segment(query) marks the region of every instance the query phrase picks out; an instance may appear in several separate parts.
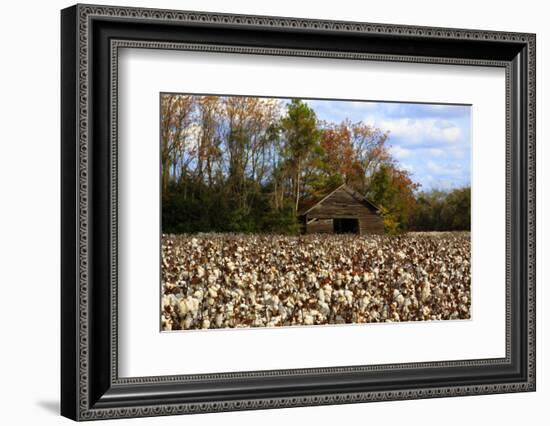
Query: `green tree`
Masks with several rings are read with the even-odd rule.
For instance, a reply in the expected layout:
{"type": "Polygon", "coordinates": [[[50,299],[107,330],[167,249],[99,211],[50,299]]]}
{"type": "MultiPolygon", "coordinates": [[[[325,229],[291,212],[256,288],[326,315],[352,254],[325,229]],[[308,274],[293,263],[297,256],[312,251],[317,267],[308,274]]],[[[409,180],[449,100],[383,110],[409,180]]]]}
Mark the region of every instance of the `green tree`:
{"type": "Polygon", "coordinates": [[[384,223],[386,231],[393,234],[406,231],[413,215],[416,204],[415,194],[418,184],[414,183],[411,178],[409,172],[399,169],[396,165],[385,163],[380,166],[374,173],[369,181],[369,186],[367,196],[377,205],[383,210],[384,223]]]}
{"type": "Polygon", "coordinates": [[[451,191],[447,196],[441,213],[442,215],[442,220],[447,226],[448,230],[470,230],[471,222],[471,192],[469,187],[465,188],[461,188],[451,191]]]}
{"type": "Polygon", "coordinates": [[[471,192],[470,187],[463,187],[448,192],[436,189],[426,192],[422,192],[417,195],[416,206],[412,227],[416,230],[421,231],[450,231],[459,230],[463,231],[470,230],[471,222],[471,192]]]}
{"type": "Polygon", "coordinates": [[[294,171],[293,178],[294,210],[297,211],[304,184],[302,180],[302,175],[308,156],[311,152],[319,151],[320,130],[318,129],[316,116],[314,111],[305,103],[299,99],[292,99],[287,108],[287,114],[281,119],[281,129],[286,142],[285,149],[288,161],[294,171]]]}
{"type": "Polygon", "coordinates": [[[415,213],[413,223],[414,229],[418,231],[439,231],[444,229],[445,225],[442,221],[441,215],[447,193],[436,189],[434,189],[428,192],[420,192],[417,196],[415,213]]]}

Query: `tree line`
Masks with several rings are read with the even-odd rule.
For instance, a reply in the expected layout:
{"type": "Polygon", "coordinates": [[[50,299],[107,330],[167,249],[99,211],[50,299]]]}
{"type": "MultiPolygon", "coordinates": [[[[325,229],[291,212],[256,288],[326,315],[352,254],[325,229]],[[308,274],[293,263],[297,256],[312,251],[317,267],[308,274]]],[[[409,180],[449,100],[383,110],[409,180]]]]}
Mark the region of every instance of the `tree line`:
{"type": "Polygon", "coordinates": [[[299,99],[285,101],[280,99],[236,96],[203,96],[166,94],[161,96],[161,132],[162,229],[168,233],[212,231],[299,233],[297,214],[301,202],[345,182],[383,209],[384,221],[388,232],[397,233],[411,229],[428,230],[466,229],[466,220],[447,220],[449,213],[462,214],[462,204],[442,209],[440,204],[455,201],[448,193],[418,193],[419,186],[390,154],[388,141],[389,133],[365,123],[347,120],[337,123],[319,120],[311,106],[299,99]]]}

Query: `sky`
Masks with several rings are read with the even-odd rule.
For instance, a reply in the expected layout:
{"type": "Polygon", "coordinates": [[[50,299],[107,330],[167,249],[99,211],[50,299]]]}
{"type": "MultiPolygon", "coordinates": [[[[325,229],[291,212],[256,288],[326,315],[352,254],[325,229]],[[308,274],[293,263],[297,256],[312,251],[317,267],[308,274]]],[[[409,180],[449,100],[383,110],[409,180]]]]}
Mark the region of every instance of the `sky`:
{"type": "Polygon", "coordinates": [[[471,106],[455,105],[349,101],[315,100],[305,100],[315,111],[318,119],[337,123],[349,118],[353,122],[361,121],[389,132],[388,144],[392,155],[402,167],[410,172],[414,181],[421,184],[420,191],[435,189],[447,190],[471,185],[471,106]]]}

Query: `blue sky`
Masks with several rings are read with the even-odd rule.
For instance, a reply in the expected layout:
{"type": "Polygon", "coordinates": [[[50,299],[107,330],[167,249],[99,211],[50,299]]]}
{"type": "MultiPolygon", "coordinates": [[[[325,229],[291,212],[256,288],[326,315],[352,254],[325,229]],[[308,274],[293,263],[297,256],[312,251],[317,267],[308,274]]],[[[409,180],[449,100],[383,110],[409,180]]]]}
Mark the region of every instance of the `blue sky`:
{"type": "Polygon", "coordinates": [[[353,122],[361,121],[390,132],[388,142],[392,154],[404,168],[410,171],[414,180],[422,185],[420,190],[429,190],[433,188],[446,190],[471,184],[471,107],[462,105],[448,105],[352,101],[306,100],[316,113],[319,120],[338,122],[349,119],[353,122]]]}

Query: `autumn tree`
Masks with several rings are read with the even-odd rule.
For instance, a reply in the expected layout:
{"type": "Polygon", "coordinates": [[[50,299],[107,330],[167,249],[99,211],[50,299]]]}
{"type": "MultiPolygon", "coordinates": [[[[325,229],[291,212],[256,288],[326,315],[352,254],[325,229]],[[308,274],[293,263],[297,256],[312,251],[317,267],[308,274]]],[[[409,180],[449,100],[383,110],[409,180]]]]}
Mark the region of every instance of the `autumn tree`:
{"type": "Polygon", "coordinates": [[[268,131],[278,118],[280,106],[280,101],[270,99],[249,97],[224,97],[223,102],[227,121],[225,139],[225,144],[227,160],[227,177],[230,187],[231,194],[238,199],[239,208],[245,210],[249,207],[247,203],[250,187],[249,183],[259,183],[263,181],[267,172],[267,160],[269,137],[268,131]]]}
{"type": "Polygon", "coordinates": [[[367,192],[371,177],[379,168],[382,164],[390,164],[394,161],[389,151],[389,147],[387,143],[389,136],[389,132],[380,129],[372,125],[361,122],[350,124],[352,143],[356,156],[356,173],[351,176],[347,182],[363,195],[367,192]]]}
{"type": "Polygon", "coordinates": [[[319,169],[324,173],[324,179],[319,179],[321,186],[332,186],[339,183],[345,183],[353,187],[362,194],[366,192],[370,178],[380,165],[386,162],[392,162],[386,143],[389,134],[362,122],[351,123],[348,119],[340,123],[322,123],[322,133],[320,145],[323,151],[322,161],[319,165],[319,169]]]}
{"type": "Polygon", "coordinates": [[[161,153],[162,175],[162,188],[166,191],[171,175],[174,179],[178,174],[178,164],[184,165],[188,164],[186,156],[188,147],[187,143],[189,139],[192,120],[192,115],[195,101],[194,97],[177,95],[178,96],[161,96],[161,153]]]}
{"type": "Polygon", "coordinates": [[[386,231],[390,233],[396,233],[406,231],[413,216],[416,202],[415,192],[419,186],[411,178],[410,173],[397,167],[395,164],[386,164],[381,165],[374,173],[369,181],[369,188],[367,194],[370,200],[380,207],[381,207],[386,231]]]}
{"type": "Polygon", "coordinates": [[[215,182],[216,173],[221,166],[222,156],[222,144],[221,127],[223,112],[219,97],[215,96],[203,96],[196,99],[197,116],[196,135],[196,162],[195,179],[199,182],[205,182],[211,189],[215,182]]]}
{"type": "Polygon", "coordinates": [[[321,180],[320,187],[332,186],[342,183],[346,183],[353,178],[355,174],[360,173],[357,154],[352,143],[352,132],[348,123],[344,122],[339,124],[325,123],[322,131],[320,145],[322,149],[322,161],[319,165],[319,169],[323,172],[326,183],[321,180]]]}

